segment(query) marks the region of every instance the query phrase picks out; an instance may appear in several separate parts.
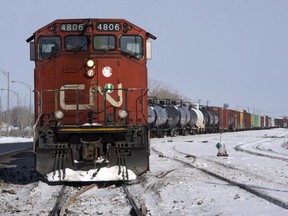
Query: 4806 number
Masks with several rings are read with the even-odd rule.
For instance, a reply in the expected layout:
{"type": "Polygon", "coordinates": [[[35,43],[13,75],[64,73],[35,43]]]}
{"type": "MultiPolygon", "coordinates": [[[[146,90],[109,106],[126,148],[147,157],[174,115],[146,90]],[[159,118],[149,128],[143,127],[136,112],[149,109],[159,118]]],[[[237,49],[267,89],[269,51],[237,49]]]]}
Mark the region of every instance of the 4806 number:
{"type": "Polygon", "coordinates": [[[96,24],[96,27],[97,31],[101,31],[103,32],[110,31],[114,32],[119,31],[121,30],[121,26],[120,23],[110,22],[100,22],[96,24]]]}
{"type": "Polygon", "coordinates": [[[60,24],[60,30],[66,32],[71,32],[82,31],[84,29],[84,25],[81,23],[66,23],[64,24],[60,24]]]}

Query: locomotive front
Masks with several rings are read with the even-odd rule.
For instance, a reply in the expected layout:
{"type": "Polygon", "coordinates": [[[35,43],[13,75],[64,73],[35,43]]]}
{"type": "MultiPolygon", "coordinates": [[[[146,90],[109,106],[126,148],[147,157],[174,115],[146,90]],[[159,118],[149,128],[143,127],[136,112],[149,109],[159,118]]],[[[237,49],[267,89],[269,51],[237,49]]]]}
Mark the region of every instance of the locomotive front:
{"type": "Polygon", "coordinates": [[[149,170],[149,142],[147,92],[147,70],[146,63],[151,53],[150,39],[157,39],[153,35],[126,20],[118,19],[71,19],[69,20],[57,20],[36,31],[26,42],[30,42],[30,58],[35,61],[34,79],[35,89],[35,123],[34,148],[36,155],[36,170],[50,181],[100,181],[131,180],[149,170]]]}

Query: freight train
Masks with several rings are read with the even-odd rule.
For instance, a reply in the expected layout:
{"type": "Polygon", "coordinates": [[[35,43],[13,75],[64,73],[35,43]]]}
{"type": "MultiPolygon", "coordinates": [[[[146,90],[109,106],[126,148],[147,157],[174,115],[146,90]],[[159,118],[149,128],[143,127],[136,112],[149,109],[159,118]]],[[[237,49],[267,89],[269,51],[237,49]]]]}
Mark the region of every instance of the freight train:
{"type": "Polygon", "coordinates": [[[150,128],[151,137],[157,137],[172,136],[193,134],[218,132],[233,131],[260,129],[267,129],[272,127],[274,123],[272,117],[250,113],[245,110],[236,110],[228,109],[228,104],[224,104],[223,107],[209,106],[201,106],[190,103],[186,103],[181,100],[162,99],[150,98],[149,101],[148,121],[150,128]]]}
{"type": "Polygon", "coordinates": [[[148,102],[147,68],[146,63],[151,57],[151,40],[157,39],[152,34],[132,23],[123,19],[58,19],[37,30],[27,41],[30,45],[30,60],[35,61],[34,78],[35,119],[34,134],[34,149],[36,157],[36,169],[47,181],[124,181],[133,179],[149,170],[149,147],[148,102]]]}

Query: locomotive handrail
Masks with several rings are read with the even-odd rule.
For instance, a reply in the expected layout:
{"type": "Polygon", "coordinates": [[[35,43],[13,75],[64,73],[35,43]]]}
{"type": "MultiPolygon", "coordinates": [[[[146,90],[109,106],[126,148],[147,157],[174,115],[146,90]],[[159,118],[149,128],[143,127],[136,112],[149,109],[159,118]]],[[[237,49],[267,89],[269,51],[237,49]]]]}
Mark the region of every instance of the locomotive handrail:
{"type": "MultiPolygon", "coordinates": [[[[128,111],[128,91],[141,91],[141,95],[136,99],[136,101],[141,99],[142,100],[140,104],[141,104],[141,112],[145,120],[145,123],[149,124],[148,123],[148,122],[145,115],[144,110],[144,96],[147,94],[148,90],[149,89],[137,88],[115,88],[112,90],[124,90],[125,94],[125,102],[124,109],[128,111]],[[142,92],[145,91],[144,93],[142,92]]],[[[105,108],[106,106],[106,102],[107,100],[106,95],[108,91],[109,90],[104,88],[103,90],[104,102],[103,100],[104,106],[105,108]]],[[[138,106],[136,106],[136,125],[138,125],[139,124],[138,119],[138,106]]],[[[108,124],[107,123],[106,109],[104,109],[104,125],[108,124]]],[[[128,124],[128,118],[126,118],[126,124],[128,124]]],[[[128,114],[129,116],[129,113],[128,114]]]]}
{"type": "MultiPolygon", "coordinates": [[[[42,107],[43,103],[42,105],[43,92],[59,92],[63,90],[57,89],[49,89],[45,90],[41,90],[40,92],[37,90],[34,91],[38,94],[38,110],[41,112],[39,113],[43,113],[42,111],[42,107]]],[[[55,107],[56,109],[54,110],[57,110],[57,108],[55,107]]],[[[58,102],[56,101],[55,101],[56,103],[58,102]]],[[[64,89],[63,91],[65,91],[64,89]]]]}
{"type": "MultiPolygon", "coordinates": [[[[75,108],[76,106],[75,112],[76,110],[76,124],[79,124],[80,120],[79,119],[79,106],[80,104],[79,99],[77,96],[77,92],[82,89],[77,88],[73,89],[68,89],[62,88],[64,89],[53,89],[35,90],[35,91],[38,95],[38,113],[40,113],[37,119],[41,117],[43,114],[43,94],[46,92],[53,92],[55,93],[54,98],[54,111],[58,110],[58,106],[61,106],[58,98],[58,94],[61,92],[68,90],[73,90],[75,91],[76,101],[75,108]]],[[[139,124],[138,119],[138,112],[140,111],[145,121],[148,125],[148,122],[146,118],[144,108],[144,104],[146,103],[144,100],[145,95],[148,93],[148,89],[138,88],[113,88],[113,90],[119,90],[124,91],[124,105],[123,109],[125,109],[128,113],[128,105],[132,103],[128,103],[128,94],[129,92],[140,91],[141,95],[137,98],[136,99],[136,125],[138,125],[139,124]],[[141,106],[139,111],[139,108],[137,105],[137,101],[138,101],[141,100],[140,104],[141,106]]],[[[105,108],[107,105],[107,94],[109,90],[110,89],[101,88],[101,89],[103,93],[103,102],[105,108]]],[[[104,116],[104,124],[102,125],[107,125],[107,110],[103,108],[104,116]]],[[[126,126],[129,122],[128,116],[125,121],[126,126]]],[[[92,93],[95,94],[97,93],[92,93]]],[[[129,112],[128,115],[129,117],[129,112]]]]}
{"type": "MultiPolygon", "coordinates": [[[[144,109],[144,105],[145,101],[144,100],[144,96],[148,93],[148,89],[144,89],[146,90],[142,90],[141,98],[142,102],[141,100],[142,108],[142,113],[143,119],[144,119],[146,124],[148,125],[148,116],[145,116],[144,109]],[[145,91],[144,93],[142,92],[145,91]]],[[[138,120],[138,112],[136,112],[137,118],[138,120]]],[[[148,104],[147,100],[146,103],[148,104]]],[[[140,99],[140,98],[141,97],[137,98],[140,99]]]]}

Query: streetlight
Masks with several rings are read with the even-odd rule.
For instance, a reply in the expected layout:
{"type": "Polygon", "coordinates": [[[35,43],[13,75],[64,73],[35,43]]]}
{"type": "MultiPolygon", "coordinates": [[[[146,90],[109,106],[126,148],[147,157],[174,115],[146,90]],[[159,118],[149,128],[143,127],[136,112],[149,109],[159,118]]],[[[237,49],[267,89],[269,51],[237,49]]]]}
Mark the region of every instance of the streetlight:
{"type": "Polygon", "coordinates": [[[10,90],[9,83],[10,82],[9,79],[10,79],[9,76],[9,72],[6,71],[0,68],[0,72],[4,75],[6,76],[8,82],[7,83],[7,87],[8,91],[7,94],[8,92],[7,97],[7,111],[9,114],[9,91],[10,93],[9,88],[10,90]]]}
{"type": "Polygon", "coordinates": [[[31,89],[31,85],[28,84],[22,81],[17,81],[13,80],[10,82],[15,83],[19,83],[23,85],[28,88],[30,97],[29,108],[29,127],[31,127],[31,119],[32,111],[31,96],[32,92],[31,89]]]}

